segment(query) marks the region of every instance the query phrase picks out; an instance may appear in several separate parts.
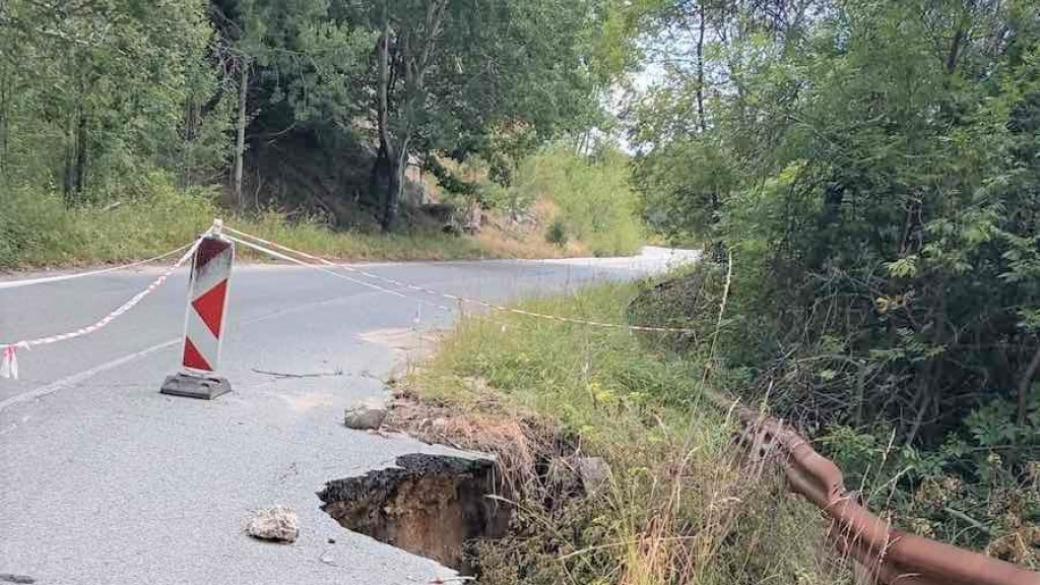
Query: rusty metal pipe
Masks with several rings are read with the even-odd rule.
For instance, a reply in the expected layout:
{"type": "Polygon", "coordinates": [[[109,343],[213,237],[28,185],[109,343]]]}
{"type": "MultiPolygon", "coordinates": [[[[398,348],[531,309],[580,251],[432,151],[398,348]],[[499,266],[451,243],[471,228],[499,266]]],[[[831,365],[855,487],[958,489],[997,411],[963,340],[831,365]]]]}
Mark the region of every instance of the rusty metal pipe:
{"type": "Polygon", "coordinates": [[[791,491],[800,494],[818,507],[835,522],[828,534],[838,550],[857,560],[877,582],[894,585],[1040,585],[1040,574],[1017,565],[944,543],[896,530],[850,497],[844,484],[843,475],[837,465],[814,450],[808,441],[791,428],[772,418],[764,417],[746,407],[734,405],[720,396],[708,394],[712,402],[734,412],[746,426],[745,436],[756,437],[750,444],[758,456],[767,456],[768,447],[778,450],[791,491]]]}
{"type": "Polygon", "coordinates": [[[879,563],[877,556],[860,541],[844,537],[833,530],[828,535],[839,552],[855,561],[860,569],[874,582],[903,585],[950,585],[947,581],[936,580],[927,576],[899,566],[893,562],[879,563]]]}

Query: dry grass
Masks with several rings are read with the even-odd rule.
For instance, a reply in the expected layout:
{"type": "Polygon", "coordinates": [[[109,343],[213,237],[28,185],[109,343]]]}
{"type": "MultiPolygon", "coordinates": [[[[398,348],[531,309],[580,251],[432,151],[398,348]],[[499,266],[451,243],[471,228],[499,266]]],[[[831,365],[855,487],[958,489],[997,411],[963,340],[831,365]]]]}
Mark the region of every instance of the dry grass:
{"type": "MultiPolygon", "coordinates": [[[[420,400],[416,395],[405,390],[396,392],[390,413],[384,425],[387,429],[405,432],[428,443],[449,445],[460,449],[495,454],[509,492],[516,493],[533,484],[536,479],[534,473],[540,457],[548,451],[553,441],[552,428],[543,422],[515,411],[509,414],[506,407],[489,402],[478,410],[463,411],[453,406],[442,406],[420,400]]],[[[474,385],[483,384],[478,380],[473,380],[474,385]]]]}
{"type": "Polygon", "coordinates": [[[569,242],[562,246],[551,244],[540,234],[529,233],[525,234],[503,229],[493,228],[483,230],[473,237],[481,249],[486,251],[489,256],[503,258],[549,258],[586,257],[590,255],[588,247],[579,242],[569,242]]]}
{"type": "Polygon", "coordinates": [[[588,246],[581,241],[569,241],[561,245],[549,242],[546,238],[545,230],[559,215],[559,207],[549,200],[543,199],[534,203],[528,211],[524,223],[516,223],[493,215],[487,218],[487,224],[484,230],[475,236],[481,247],[490,253],[502,257],[530,258],[588,257],[592,254],[588,246]]]}

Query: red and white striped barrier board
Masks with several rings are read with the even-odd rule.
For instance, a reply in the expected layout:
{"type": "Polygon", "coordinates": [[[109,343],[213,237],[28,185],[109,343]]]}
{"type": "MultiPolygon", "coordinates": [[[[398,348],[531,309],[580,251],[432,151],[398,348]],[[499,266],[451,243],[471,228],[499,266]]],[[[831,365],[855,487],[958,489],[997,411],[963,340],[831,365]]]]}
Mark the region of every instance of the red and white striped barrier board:
{"type": "Polygon", "coordinates": [[[230,273],[234,254],[233,243],[218,236],[207,236],[202,239],[196,252],[192,266],[188,309],[186,319],[182,364],[187,369],[203,372],[215,372],[219,362],[221,334],[223,330],[230,273]]]}
{"type": "Polygon", "coordinates": [[[234,247],[232,242],[219,235],[219,222],[212,231],[200,240],[193,259],[181,363],[184,371],[180,374],[167,378],[162,388],[162,393],[203,398],[212,398],[231,389],[225,379],[214,375],[219,363],[221,343],[226,314],[230,274],[234,255],[234,247]]]}

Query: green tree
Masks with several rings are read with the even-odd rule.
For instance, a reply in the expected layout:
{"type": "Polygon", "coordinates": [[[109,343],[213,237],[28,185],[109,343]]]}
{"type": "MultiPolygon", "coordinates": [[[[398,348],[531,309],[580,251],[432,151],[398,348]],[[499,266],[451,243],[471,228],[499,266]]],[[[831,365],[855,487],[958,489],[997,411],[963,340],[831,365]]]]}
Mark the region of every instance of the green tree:
{"type": "Polygon", "coordinates": [[[643,146],[638,175],[649,217],[672,236],[723,242],[737,252],[739,274],[748,279],[739,298],[754,345],[740,340],[736,360],[761,371],[763,383],[777,375],[789,376],[780,404],[813,421],[895,421],[904,440],[934,442],[978,403],[979,391],[1016,400],[1021,420],[1039,360],[1032,312],[1036,302],[1033,210],[1037,208],[1036,139],[1037,9],[1026,2],[817,2],[787,4],[786,18],[760,19],[756,6],[710,6],[703,81],[696,66],[671,68],[636,110],[639,116],[635,140],[643,146]],[[787,353],[796,347],[795,355],[827,354],[808,369],[787,353]],[[697,91],[705,90],[703,123],[699,120],[697,91]]]}
{"type": "Polygon", "coordinates": [[[0,115],[3,137],[1,157],[6,178],[44,184],[53,181],[61,185],[67,201],[73,203],[133,186],[159,159],[175,160],[195,137],[184,134],[187,104],[212,83],[204,58],[210,35],[202,1],[168,0],[157,2],[119,0],[48,3],[12,0],[0,6],[0,42],[4,47],[0,72],[0,115]]]}
{"type": "MultiPolygon", "coordinates": [[[[703,15],[697,2],[663,2],[642,17],[650,30],[666,35],[660,46],[675,46],[676,64],[663,66],[655,86],[636,104],[633,140],[640,148],[638,179],[648,216],[671,237],[722,245],[734,253],[734,277],[720,344],[734,390],[756,398],[768,395],[772,407],[811,430],[841,425],[894,438],[912,455],[917,448],[930,451],[926,461],[907,456],[900,486],[911,493],[923,477],[950,472],[972,482],[980,480],[966,453],[944,447],[984,433],[987,446],[1002,443],[1035,455],[1038,434],[1035,396],[1040,359],[1037,219],[1040,215],[1040,84],[1040,11],[1035,2],[1009,0],[979,1],[802,1],[705,3],[703,15]],[[706,22],[703,52],[696,47],[700,22],[706,22]],[[675,38],[675,29],[695,32],[675,38]]],[[[1024,475],[1024,459],[1010,454],[1000,459],[1007,477],[1024,475]]]]}
{"type": "Polygon", "coordinates": [[[424,160],[429,153],[441,151],[460,157],[489,148],[489,135],[494,129],[522,127],[540,137],[530,142],[539,143],[562,132],[585,128],[598,112],[596,76],[590,63],[593,46],[589,36],[604,15],[597,1],[536,0],[519,3],[500,0],[411,0],[353,4],[355,13],[377,33],[371,77],[374,90],[373,124],[379,151],[372,172],[372,190],[383,194],[382,228],[391,230],[397,217],[405,167],[412,154],[424,160]]]}
{"type": "Polygon", "coordinates": [[[247,140],[246,131],[252,120],[256,119],[261,129],[281,133],[289,129],[329,129],[341,133],[352,133],[355,118],[362,114],[365,94],[361,79],[374,34],[346,18],[350,15],[326,0],[214,0],[212,4],[213,25],[219,33],[220,45],[217,52],[222,58],[221,69],[238,78],[234,84],[238,107],[234,156],[233,181],[235,198],[240,207],[244,205],[242,193],[242,174],[247,140]]]}

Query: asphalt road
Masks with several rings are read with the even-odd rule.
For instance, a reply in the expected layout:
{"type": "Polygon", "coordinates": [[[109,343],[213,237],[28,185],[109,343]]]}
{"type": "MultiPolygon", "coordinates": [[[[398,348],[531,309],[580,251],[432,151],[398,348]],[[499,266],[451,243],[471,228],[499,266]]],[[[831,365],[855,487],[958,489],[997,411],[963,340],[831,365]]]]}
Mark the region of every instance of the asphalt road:
{"type": "MultiPolygon", "coordinates": [[[[388,438],[343,427],[342,410],[359,399],[384,393],[382,381],[399,360],[394,341],[409,330],[447,327],[456,315],[443,299],[402,290],[404,298],[301,267],[237,266],[233,274],[221,368],[235,391],[210,402],[159,395],[161,380],[177,368],[184,314],[186,277],[183,270],[131,312],[96,334],[19,353],[21,380],[0,380],[0,574],[28,575],[40,584],[138,585],[191,584],[391,584],[426,583],[454,573],[437,564],[343,529],[320,510],[316,493],[327,481],[387,466],[401,453],[448,451],[404,438],[388,438]],[[244,536],[243,528],[251,510],[275,504],[290,506],[301,516],[301,536],[293,545],[265,544],[244,536]]],[[[633,279],[691,257],[648,248],[641,257],[627,259],[381,264],[368,266],[369,271],[437,290],[493,301],[570,290],[601,279],[633,279]]],[[[0,287],[0,342],[59,333],[94,322],[145,286],[160,270],[149,267],[50,284],[0,287]]]]}

